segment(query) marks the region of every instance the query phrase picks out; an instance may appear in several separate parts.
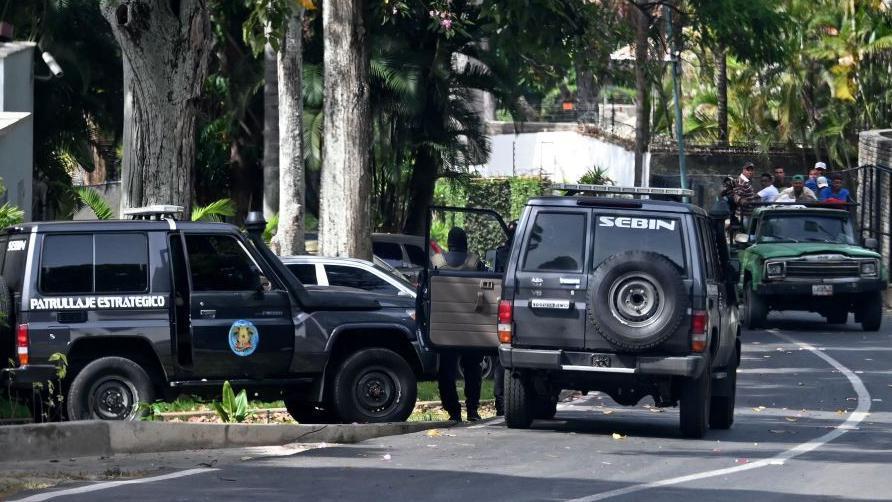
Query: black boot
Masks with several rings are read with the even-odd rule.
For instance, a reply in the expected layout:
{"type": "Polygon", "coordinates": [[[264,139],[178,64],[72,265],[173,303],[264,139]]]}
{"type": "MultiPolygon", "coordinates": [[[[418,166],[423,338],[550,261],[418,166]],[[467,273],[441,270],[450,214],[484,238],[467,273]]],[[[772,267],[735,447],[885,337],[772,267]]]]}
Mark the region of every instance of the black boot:
{"type": "Polygon", "coordinates": [[[476,409],[468,409],[467,414],[467,420],[471,422],[473,422],[478,421],[482,419],[476,409]]]}

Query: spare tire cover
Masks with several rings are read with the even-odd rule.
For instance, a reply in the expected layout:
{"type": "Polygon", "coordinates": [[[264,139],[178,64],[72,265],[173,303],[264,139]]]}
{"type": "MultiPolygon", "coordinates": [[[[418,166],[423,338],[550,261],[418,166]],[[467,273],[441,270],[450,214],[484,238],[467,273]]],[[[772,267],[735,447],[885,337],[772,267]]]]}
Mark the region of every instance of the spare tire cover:
{"type": "Polygon", "coordinates": [[[651,252],[634,250],[616,254],[603,261],[593,273],[588,302],[588,319],[594,329],[611,344],[623,350],[638,351],[653,347],[665,341],[675,333],[686,317],[690,302],[681,274],[676,265],[663,255],[651,252]]]}

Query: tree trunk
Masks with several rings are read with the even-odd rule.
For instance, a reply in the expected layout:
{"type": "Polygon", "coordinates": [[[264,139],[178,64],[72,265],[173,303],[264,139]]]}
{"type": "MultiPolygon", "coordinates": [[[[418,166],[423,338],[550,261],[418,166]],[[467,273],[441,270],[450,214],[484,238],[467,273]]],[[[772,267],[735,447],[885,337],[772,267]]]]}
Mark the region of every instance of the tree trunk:
{"type": "Polygon", "coordinates": [[[650,132],[650,114],[649,85],[647,73],[649,39],[648,35],[650,22],[648,13],[639,8],[632,8],[632,14],[635,25],[635,53],[636,109],[635,150],[634,154],[635,166],[635,186],[642,186],[644,173],[644,159],[648,148],[650,132]]]}
{"type": "Polygon", "coordinates": [[[319,244],[320,254],[327,256],[346,256],[371,259],[371,183],[370,160],[371,128],[368,33],[365,17],[365,2],[361,0],[325,0],[323,4],[324,71],[325,88],[324,111],[325,115],[323,161],[321,180],[319,244]]]}
{"type": "Polygon", "coordinates": [[[718,142],[725,144],[729,141],[728,118],[728,89],[727,66],[727,54],[724,46],[720,44],[716,47],[714,54],[715,62],[715,83],[717,99],[718,142]]]}
{"type": "Polygon", "coordinates": [[[577,42],[580,46],[576,52],[574,63],[576,71],[578,120],[584,123],[595,123],[598,115],[598,90],[594,74],[592,70],[592,65],[596,56],[595,52],[591,47],[584,45],[584,38],[580,36],[577,42]]]}
{"type": "Polygon", "coordinates": [[[263,142],[263,216],[268,220],[275,214],[279,212],[279,130],[277,60],[276,52],[268,42],[264,50],[264,119],[263,142]]]}
{"type": "Polygon", "coordinates": [[[294,13],[289,17],[278,57],[279,167],[279,223],[274,245],[282,256],[305,254],[304,226],[305,198],[304,168],[302,140],[302,124],[303,106],[302,89],[302,29],[303,7],[297,6],[294,13]]]}
{"type": "Polygon", "coordinates": [[[191,209],[194,181],[195,131],[198,102],[207,73],[207,64],[211,43],[211,28],[205,0],[182,0],[175,2],[160,0],[103,0],[101,7],[103,15],[110,25],[122,51],[125,96],[124,117],[121,208],[159,204],[174,204],[184,206],[187,216],[191,209]]]}
{"type": "Polygon", "coordinates": [[[433,203],[433,195],[437,177],[437,162],[428,148],[422,146],[415,150],[415,163],[409,187],[409,199],[404,230],[407,234],[424,236],[425,226],[428,208],[433,203]]]}

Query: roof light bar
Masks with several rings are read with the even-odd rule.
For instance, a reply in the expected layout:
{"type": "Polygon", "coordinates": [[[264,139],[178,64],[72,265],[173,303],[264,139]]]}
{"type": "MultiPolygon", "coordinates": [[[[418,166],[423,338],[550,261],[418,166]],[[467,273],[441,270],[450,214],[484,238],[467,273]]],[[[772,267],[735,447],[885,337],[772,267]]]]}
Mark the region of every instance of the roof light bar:
{"type": "Polygon", "coordinates": [[[630,187],[606,185],[560,183],[551,185],[550,189],[561,191],[566,191],[568,196],[580,193],[613,194],[638,195],[662,195],[686,197],[693,197],[694,191],[690,189],[674,188],[644,187],[630,187]]]}
{"type": "Polygon", "coordinates": [[[178,219],[184,212],[183,206],[169,205],[152,205],[143,207],[122,210],[122,215],[131,217],[134,220],[147,220],[178,219]]]}

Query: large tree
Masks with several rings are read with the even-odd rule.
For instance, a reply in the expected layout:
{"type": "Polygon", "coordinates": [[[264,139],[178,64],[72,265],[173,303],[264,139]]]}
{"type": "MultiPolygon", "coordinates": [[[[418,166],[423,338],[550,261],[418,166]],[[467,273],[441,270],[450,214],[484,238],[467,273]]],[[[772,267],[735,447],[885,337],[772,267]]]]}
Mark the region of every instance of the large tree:
{"type": "Polygon", "coordinates": [[[371,122],[369,68],[369,37],[364,0],[325,0],[323,4],[324,71],[325,90],[324,109],[325,116],[319,228],[319,250],[321,255],[371,258],[371,173],[370,164],[371,122]]]}
{"type": "Polygon", "coordinates": [[[101,8],[122,50],[125,89],[121,208],[163,203],[182,205],[190,211],[192,200],[195,149],[195,130],[198,102],[207,72],[207,64],[211,43],[211,30],[206,0],[102,0],[101,8]]]}

